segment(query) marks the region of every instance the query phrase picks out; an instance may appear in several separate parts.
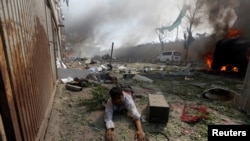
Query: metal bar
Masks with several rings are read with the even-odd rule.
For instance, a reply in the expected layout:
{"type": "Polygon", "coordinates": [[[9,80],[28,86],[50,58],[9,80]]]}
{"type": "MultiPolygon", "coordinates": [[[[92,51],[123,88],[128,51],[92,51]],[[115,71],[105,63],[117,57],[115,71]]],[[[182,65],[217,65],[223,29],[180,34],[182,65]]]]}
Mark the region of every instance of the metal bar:
{"type": "Polygon", "coordinates": [[[112,42],[111,54],[110,63],[109,64],[111,65],[113,53],[114,42],[112,42]]]}

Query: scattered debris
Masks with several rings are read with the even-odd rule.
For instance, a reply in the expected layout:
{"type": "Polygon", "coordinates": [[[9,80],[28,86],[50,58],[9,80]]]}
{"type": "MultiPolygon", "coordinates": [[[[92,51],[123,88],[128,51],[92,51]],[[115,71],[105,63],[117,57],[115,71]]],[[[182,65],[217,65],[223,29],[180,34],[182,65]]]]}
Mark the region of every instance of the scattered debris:
{"type": "Polygon", "coordinates": [[[221,88],[213,88],[206,90],[201,94],[203,98],[209,99],[212,100],[225,101],[229,101],[233,100],[233,99],[235,95],[235,93],[231,91],[221,88]]]}
{"type": "Polygon", "coordinates": [[[127,73],[127,69],[128,70],[126,66],[122,65],[118,67],[119,72],[122,73],[127,73]]]}
{"type": "Polygon", "coordinates": [[[82,78],[77,78],[76,76],[76,79],[75,77],[73,82],[69,82],[68,84],[75,85],[81,87],[89,87],[91,84],[89,80],[82,78]]]}
{"type": "Polygon", "coordinates": [[[153,70],[153,68],[149,66],[144,66],[143,68],[143,72],[148,72],[153,70]]]}
{"type": "Polygon", "coordinates": [[[74,91],[81,91],[82,89],[83,88],[75,85],[67,84],[66,85],[66,89],[74,91]]]}
{"type": "MultiPolygon", "coordinates": [[[[236,92],[241,92],[243,85],[237,86],[235,84],[241,84],[241,80],[237,81],[222,79],[219,77],[198,72],[193,72],[183,68],[176,68],[172,65],[163,66],[157,68],[158,64],[141,64],[137,63],[125,65],[124,62],[118,63],[112,63],[113,67],[113,71],[109,74],[105,65],[97,64],[92,65],[86,64],[82,61],[82,66],[78,63],[72,63],[71,67],[79,68],[74,70],[63,77],[62,82],[64,81],[66,85],[68,84],[80,87],[84,90],[73,95],[68,89],[59,89],[65,93],[56,96],[63,102],[56,102],[60,112],[61,123],[59,124],[61,128],[58,133],[62,134],[60,140],[82,139],[87,140],[95,139],[100,140],[105,140],[103,135],[105,128],[102,117],[103,111],[106,105],[106,101],[109,97],[109,84],[117,84],[110,78],[121,78],[123,75],[123,79],[119,82],[133,86],[135,93],[135,99],[141,112],[141,120],[145,130],[145,134],[151,139],[162,140],[170,140],[176,140],[176,137],[181,140],[207,140],[207,124],[249,124],[243,113],[237,112],[237,108],[229,102],[225,103],[216,103],[201,99],[200,95],[203,91],[204,98],[212,100],[213,95],[211,91],[204,89],[211,88],[216,88],[222,85],[226,91],[228,87],[236,92]],[[161,127],[157,124],[153,124],[149,123],[147,116],[149,112],[147,108],[148,104],[148,94],[152,93],[156,94],[157,92],[165,96],[171,105],[175,105],[170,111],[168,125],[161,127]],[[209,108],[209,119],[206,119],[208,113],[205,106],[200,106],[194,105],[200,101],[209,108]],[[145,82],[155,82],[153,83],[138,83],[138,81],[145,82]],[[196,123],[195,126],[186,123],[196,123]],[[195,81],[184,81],[190,80],[195,78],[195,81]],[[141,70],[145,65],[145,71],[141,70]],[[130,72],[135,69],[137,72],[130,72]],[[156,69],[150,70],[151,67],[156,69]],[[88,69],[87,73],[83,74],[88,69]],[[126,74],[121,74],[122,71],[126,74]],[[189,105],[194,104],[193,107],[189,105]],[[197,122],[201,120],[203,122],[197,122]]],[[[122,128],[117,128],[116,133],[125,133],[117,138],[121,140],[129,140],[133,139],[133,129],[131,124],[127,122],[127,118],[120,118],[118,115],[117,122],[122,128]]],[[[65,87],[65,84],[59,84],[60,88],[65,87]]],[[[159,112],[161,116],[163,112],[159,112]]]]}
{"type": "Polygon", "coordinates": [[[97,75],[96,73],[91,73],[87,75],[86,78],[87,79],[92,80],[98,82],[100,81],[100,79],[97,75]]]}
{"type": "Polygon", "coordinates": [[[102,72],[104,73],[100,73],[100,78],[101,82],[108,84],[112,84],[117,82],[117,77],[113,76],[111,76],[109,72],[102,72]]]}
{"type": "Polygon", "coordinates": [[[64,83],[67,83],[73,81],[73,78],[71,77],[67,77],[69,78],[63,78],[60,80],[64,83]]]}
{"type": "Polygon", "coordinates": [[[85,59],[85,63],[88,64],[94,64],[98,62],[91,59],[87,59],[86,61],[85,59]]]}
{"type": "Polygon", "coordinates": [[[132,78],[137,81],[141,81],[146,82],[153,83],[153,80],[141,75],[137,74],[132,78]]]}

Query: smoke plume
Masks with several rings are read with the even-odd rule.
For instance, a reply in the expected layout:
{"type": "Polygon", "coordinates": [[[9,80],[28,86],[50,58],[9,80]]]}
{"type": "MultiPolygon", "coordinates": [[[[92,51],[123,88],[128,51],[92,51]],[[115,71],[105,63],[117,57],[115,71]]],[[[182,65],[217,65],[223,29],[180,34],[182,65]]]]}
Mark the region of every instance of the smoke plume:
{"type": "Polygon", "coordinates": [[[233,28],[239,29],[241,33],[241,36],[246,37],[244,38],[250,39],[250,25],[249,27],[250,20],[250,16],[248,16],[249,9],[250,5],[250,1],[248,0],[239,0],[240,2],[240,3],[239,7],[236,8],[237,20],[234,25],[233,28]]]}
{"type": "MultiPolygon", "coordinates": [[[[81,7],[85,10],[77,15],[70,15],[71,17],[67,16],[67,12],[65,12],[65,25],[68,41],[75,44],[73,45],[80,50],[77,51],[81,56],[87,56],[91,54],[99,52],[103,49],[111,49],[111,43],[114,42],[114,47],[127,47],[145,43],[157,39],[157,35],[154,29],[163,25],[166,26],[166,21],[173,22],[181,10],[177,8],[182,6],[184,2],[183,0],[176,4],[176,0],[146,0],[148,1],[140,0],[86,0],[81,7]],[[165,23],[159,25],[163,20],[165,23]],[[162,19],[158,19],[158,17],[163,17],[162,19]]],[[[250,6],[250,0],[198,0],[202,2],[205,12],[204,18],[208,17],[207,21],[195,23],[193,29],[195,30],[200,26],[204,28],[212,28],[212,35],[201,41],[197,41],[198,39],[190,46],[190,53],[195,49],[197,56],[212,53],[217,41],[225,37],[229,28],[239,28],[244,36],[250,37],[250,26],[248,26],[250,19],[247,15],[247,11],[250,6]],[[209,23],[209,27],[204,27],[203,23],[209,23]]],[[[75,9],[72,7],[73,0],[71,0],[69,4],[69,10],[75,9]]],[[[185,29],[187,25],[180,26],[185,29]]],[[[189,0],[195,2],[196,0],[189,0]]]]}
{"type": "MultiPolygon", "coordinates": [[[[85,5],[81,5],[84,10],[85,11],[77,15],[67,15],[67,10],[64,10],[65,16],[65,26],[68,40],[71,42],[78,43],[76,46],[83,48],[99,47],[101,49],[111,49],[111,43],[114,42],[115,47],[132,46],[143,43],[153,41],[158,38],[154,28],[163,25],[158,25],[159,21],[157,18],[164,15],[167,19],[161,19],[159,20],[172,21],[176,18],[179,13],[178,4],[180,8],[182,5],[182,1],[178,2],[175,0],[146,0],[148,1],[142,0],[85,0],[85,5]],[[72,17],[74,16],[74,20],[72,17]]],[[[73,0],[69,2],[68,12],[69,10],[73,11],[74,7],[71,7],[73,3],[73,0]]]]}

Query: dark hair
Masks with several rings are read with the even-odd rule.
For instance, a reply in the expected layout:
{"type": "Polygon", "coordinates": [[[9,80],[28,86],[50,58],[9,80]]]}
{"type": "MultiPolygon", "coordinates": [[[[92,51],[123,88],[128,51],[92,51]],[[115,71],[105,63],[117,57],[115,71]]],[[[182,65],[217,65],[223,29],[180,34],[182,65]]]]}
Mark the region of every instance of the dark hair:
{"type": "Polygon", "coordinates": [[[119,98],[122,94],[122,88],[118,86],[114,86],[116,87],[112,87],[109,93],[112,99],[115,98],[113,99],[119,98]]]}

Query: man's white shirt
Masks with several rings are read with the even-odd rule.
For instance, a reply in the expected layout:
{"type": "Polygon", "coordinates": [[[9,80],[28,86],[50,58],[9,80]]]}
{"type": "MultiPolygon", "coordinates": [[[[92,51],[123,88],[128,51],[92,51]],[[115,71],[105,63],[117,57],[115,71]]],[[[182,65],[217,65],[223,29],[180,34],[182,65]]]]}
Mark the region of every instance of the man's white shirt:
{"type": "Polygon", "coordinates": [[[140,119],[140,115],[137,109],[133,99],[131,95],[130,94],[123,91],[123,95],[122,104],[118,106],[114,105],[112,102],[111,98],[109,98],[109,99],[106,106],[105,110],[105,114],[104,119],[106,126],[107,129],[112,128],[114,128],[115,127],[112,119],[113,117],[113,113],[115,112],[119,112],[126,109],[126,111],[127,109],[130,115],[133,119],[140,119]]]}

